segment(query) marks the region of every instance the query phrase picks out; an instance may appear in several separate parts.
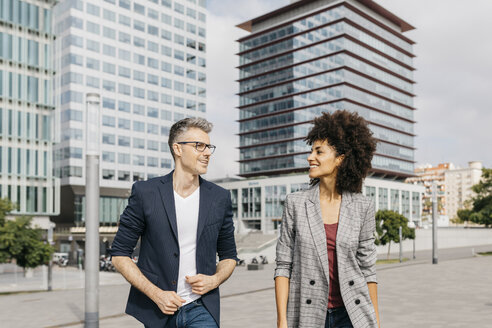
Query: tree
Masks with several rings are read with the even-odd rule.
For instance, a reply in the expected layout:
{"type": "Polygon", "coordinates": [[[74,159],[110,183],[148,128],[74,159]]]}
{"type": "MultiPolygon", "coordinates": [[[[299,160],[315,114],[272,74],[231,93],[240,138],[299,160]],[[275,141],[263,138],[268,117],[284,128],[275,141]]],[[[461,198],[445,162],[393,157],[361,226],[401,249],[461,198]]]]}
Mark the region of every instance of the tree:
{"type": "Polygon", "coordinates": [[[402,215],[394,211],[388,210],[380,210],[375,214],[376,222],[376,229],[377,237],[375,241],[376,245],[384,245],[388,244],[388,249],[387,258],[389,259],[390,252],[391,242],[400,243],[399,232],[399,227],[402,227],[402,236],[403,240],[408,239],[415,239],[415,229],[408,228],[408,219],[402,215]]]}
{"type": "Polygon", "coordinates": [[[0,227],[4,225],[5,221],[5,216],[14,209],[15,209],[15,205],[7,198],[2,198],[4,199],[0,199],[0,227]]]}
{"type": "Polygon", "coordinates": [[[476,194],[472,199],[472,207],[458,210],[457,214],[460,219],[464,221],[468,221],[484,225],[488,227],[492,225],[492,169],[483,168],[482,171],[481,181],[470,189],[476,194]]]}
{"type": "Polygon", "coordinates": [[[15,258],[17,264],[25,270],[28,268],[34,268],[40,265],[48,263],[54,250],[52,246],[42,241],[42,233],[40,229],[31,228],[31,217],[20,217],[13,220],[9,220],[5,221],[3,226],[0,227],[0,262],[8,262],[15,258]]]}

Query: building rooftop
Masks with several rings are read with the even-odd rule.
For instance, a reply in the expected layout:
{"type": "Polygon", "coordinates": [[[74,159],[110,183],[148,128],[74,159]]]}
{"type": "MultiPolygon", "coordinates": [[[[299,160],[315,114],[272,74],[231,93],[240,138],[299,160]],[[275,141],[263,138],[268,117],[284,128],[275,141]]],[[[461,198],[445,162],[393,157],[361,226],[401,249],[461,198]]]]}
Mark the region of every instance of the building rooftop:
{"type": "MultiPolygon", "coordinates": [[[[402,32],[405,32],[416,28],[378,4],[372,0],[356,0],[368,8],[372,10],[390,21],[400,27],[402,32]]],[[[237,25],[240,28],[249,32],[252,32],[252,27],[253,25],[270,18],[304,5],[309,2],[316,1],[314,0],[300,0],[290,3],[290,4],[258,17],[252,19],[237,25]]]]}

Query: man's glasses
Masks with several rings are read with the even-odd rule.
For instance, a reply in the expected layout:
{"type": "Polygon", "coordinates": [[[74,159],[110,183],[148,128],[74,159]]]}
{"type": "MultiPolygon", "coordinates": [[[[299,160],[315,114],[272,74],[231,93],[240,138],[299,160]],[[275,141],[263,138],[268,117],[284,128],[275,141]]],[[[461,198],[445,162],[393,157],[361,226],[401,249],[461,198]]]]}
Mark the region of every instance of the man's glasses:
{"type": "Polygon", "coordinates": [[[194,144],[195,149],[200,152],[204,152],[206,148],[210,148],[209,149],[212,155],[213,154],[216,148],[216,146],[210,144],[206,144],[201,142],[195,141],[188,141],[184,142],[177,142],[177,144],[194,144]]]}

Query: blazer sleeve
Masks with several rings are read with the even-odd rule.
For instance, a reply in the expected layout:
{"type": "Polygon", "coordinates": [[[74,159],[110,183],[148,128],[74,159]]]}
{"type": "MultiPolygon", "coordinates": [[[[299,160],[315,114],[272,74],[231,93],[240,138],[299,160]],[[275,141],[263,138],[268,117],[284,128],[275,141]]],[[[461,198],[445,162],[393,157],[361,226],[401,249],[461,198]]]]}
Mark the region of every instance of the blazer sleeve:
{"type": "Polygon", "coordinates": [[[371,200],[365,214],[359,236],[359,242],[356,257],[360,268],[367,282],[373,282],[377,283],[375,266],[377,258],[377,255],[375,241],[375,229],[376,227],[374,202],[371,200]]]}
{"type": "Polygon", "coordinates": [[[294,252],[295,239],[294,220],[290,203],[288,194],[285,200],[280,230],[280,235],[277,243],[276,250],[276,267],[274,275],[274,278],[281,276],[286,277],[290,279],[291,275],[294,252]]]}
{"type": "Polygon", "coordinates": [[[138,188],[138,182],[133,184],[131,194],[128,201],[128,204],[124,211],[120,217],[119,227],[111,248],[111,256],[126,256],[131,257],[139,238],[145,229],[145,221],[144,217],[143,206],[138,188]]]}
{"type": "Polygon", "coordinates": [[[220,229],[218,238],[217,243],[217,253],[219,257],[219,261],[227,259],[233,259],[238,261],[237,254],[235,239],[234,234],[235,229],[234,229],[232,205],[231,196],[228,191],[226,198],[224,216],[222,225],[220,229]]]}

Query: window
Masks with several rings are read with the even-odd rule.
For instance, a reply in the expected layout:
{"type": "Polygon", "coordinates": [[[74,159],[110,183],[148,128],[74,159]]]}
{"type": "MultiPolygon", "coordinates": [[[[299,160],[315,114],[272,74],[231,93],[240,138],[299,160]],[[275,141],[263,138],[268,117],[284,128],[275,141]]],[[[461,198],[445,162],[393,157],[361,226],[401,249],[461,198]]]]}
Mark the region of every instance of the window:
{"type": "Polygon", "coordinates": [[[206,51],[205,46],[205,44],[201,42],[199,42],[198,45],[198,50],[204,52],[206,51]]]}
{"type": "Polygon", "coordinates": [[[193,100],[187,99],[186,102],[186,108],[192,110],[196,110],[196,102],[193,100]]]}
{"type": "Polygon", "coordinates": [[[83,38],[72,34],[72,35],[65,36],[62,41],[62,48],[64,49],[67,47],[72,46],[76,46],[82,48],[83,46],[83,38]]]}
{"type": "Polygon", "coordinates": [[[100,68],[100,64],[99,60],[98,60],[91,58],[87,57],[86,60],[86,67],[95,70],[99,70],[100,68]]]}
{"type": "Polygon", "coordinates": [[[103,54],[113,57],[117,56],[116,55],[116,48],[112,46],[104,44],[103,47],[103,54]]]}
{"type": "Polygon", "coordinates": [[[116,20],[116,14],[112,11],[105,9],[103,9],[103,18],[109,21],[115,22],[116,20]]]}
{"type": "Polygon", "coordinates": [[[133,79],[139,81],[145,82],[145,73],[140,71],[134,70],[133,73],[133,79]]]}
{"type": "Polygon", "coordinates": [[[172,96],[168,94],[164,93],[161,93],[161,103],[171,105],[172,103],[172,96]]]}
{"type": "Polygon", "coordinates": [[[134,21],[134,29],[140,31],[145,32],[145,23],[141,21],[135,20],[134,21]]]}
{"type": "Polygon", "coordinates": [[[167,78],[162,77],[161,80],[161,86],[167,88],[171,89],[172,87],[172,80],[167,78]]]}
{"type": "Polygon", "coordinates": [[[138,54],[134,53],[133,60],[134,63],[142,65],[145,65],[145,56],[138,54]]]}
{"type": "Polygon", "coordinates": [[[127,61],[131,61],[131,55],[130,51],[127,51],[122,49],[118,49],[118,58],[127,61]]]}
{"type": "Polygon", "coordinates": [[[187,69],[186,73],[186,77],[194,80],[196,79],[196,72],[194,70],[188,69],[187,69]]]}
{"type": "Polygon", "coordinates": [[[157,36],[159,35],[159,31],[158,27],[150,25],[148,25],[147,28],[147,33],[151,35],[157,36]]]}
{"type": "Polygon", "coordinates": [[[172,121],[172,112],[168,110],[161,110],[160,113],[160,118],[163,120],[172,121]]]}
{"type": "Polygon", "coordinates": [[[140,132],[145,132],[145,123],[143,122],[137,121],[133,121],[133,131],[140,132]]]}
{"type": "Polygon", "coordinates": [[[159,45],[156,43],[151,41],[147,41],[147,49],[150,51],[157,53],[159,52],[159,45]]]}
{"type": "Polygon", "coordinates": [[[184,61],[184,52],[182,51],[176,50],[175,48],[174,53],[174,58],[180,60],[184,61]]]}
{"type": "Polygon", "coordinates": [[[88,13],[95,16],[99,17],[100,15],[100,8],[98,6],[88,3],[87,4],[87,13],[88,13]]]}
{"type": "MultiPolygon", "coordinates": [[[[130,164],[130,154],[122,153],[118,153],[118,163],[121,164],[130,164]]],[[[122,180],[124,180],[119,178],[120,182],[122,180]]],[[[127,172],[125,171],[118,171],[121,172],[127,172]]],[[[129,173],[128,171],[128,175],[129,177],[129,173]]]]}
{"type": "Polygon", "coordinates": [[[159,131],[159,126],[155,124],[147,123],[147,133],[158,135],[159,131]]]}
{"type": "Polygon", "coordinates": [[[133,89],[133,96],[139,98],[144,99],[145,97],[145,90],[141,88],[135,87],[133,89]]]}
{"type": "Polygon", "coordinates": [[[195,55],[191,54],[187,54],[187,62],[191,64],[196,64],[196,59],[195,55]]]}
{"type": "Polygon", "coordinates": [[[161,14],[161,22],[162,22],[168,25],[172,25],[172,16],[165,14],[161,14]]]}
{"type": "Polygon", "coordinates": [[[86,42],[86,48],[91,51],[99,53],[100,51],[100,44],[99,42],[87,39],[86,42]]]}
{"type": "Polygon", "coordinates": [[[100,25],[95,23],[90,22],[88,21],[86,25],[86,28],[88,32],[99,35],[100,33],[100,25]]]}
{"type": "Polygon", "coordinates": [[[115,135],[113,134],[107,134],[103,133],[102,136],[102,143],[105,144],[114,145],[115,143],[115,135]]]}
{"type": "Polygon", "coordinates": [[[172,33],[169,31],[162,29],[161,30],[161,38],[163,38],[163,39],[171,41],[172,39],[172,33]]]}
{"type": "Polygon", "coordinates": [[[170,135],[169,134],[170,128],[166,126],[161,126],[161,135],[166,136],[170,135]]]}
{"type": "Polygon", "coordinates": [[[118,86],[118,92],[121,94],[127,95],[131,95],[131,88],[130,86],[125,84],[119,83],[118,86]]]}
{"type": "MultiPolygon", "coordinates": [[[[66,85],[71,83],[78,84],[83,84],[83,76],[84,75],[73,72],[66,72],[68,73],[64,73],[61,77],[61,83],[62,85],[66,85]]],[[[0,123],[0,130],[1,128],[1,121],[0,123]]],[[[1,76],[0,78],[0,84],[1,82],[1,76]]],[[[1,114],[1,109],[0,111],[0,116],[1,114]]]]}
{"type": "Polygon", "coordinates": [[[158,165],[158,158],[152,157],[147,157],[147,165],[150,167],[157,167],[158,165]]]}
{"type": "Polygon", "coordinates": [[[133,104],[133,113],[139,115],[145,115],[145,106],[136,104],[133,104]]]}
{"type": "Polygon", "coordinates": [[[140,155],[133,155],[133,165],[144,166],[145,166],[145,157],[140,155]]]}
{"type": "Polygon", "coordinates": [[[148,8],[147,11],[147,16],[150,18],[157,20],[159,19],[159,13],[157,11],[150,8],[148,8]]]}
{"type": "Polygon", "coordinates": [[[201,37],[205,38],[206,36],[206,34],[205,29],[200,27],[198,30],[198,35],[201,37]]]}
{"type": "Polygon", "coordinates": [[[118,69],[118,75],[122,77],[131,78],[131,69],[127,68],[128,67],[119,66],[118,69]]]}
{"type": "Polygon", "coordinates": [[[161,54],[169,57],[172,57],[172,48],[170,47],[166,47],[168,46],[161,45],[161,54]]]}
{"type": "Polygon", "coordinates": [[[186,87],[186,91],[188,94],[195,95],[196,93],[196,87],[193,85],[187,84],[186,87]]]}
{"type": "Polygon", "coordinates": [[[199,103],[199,111],[204,112],[206,111],[206,107],[205,103],[199,103]]]}
{"type": "Polygon", "coordinates": [[[201,67],[206,67],[206,62],[205,58],[198,57],[198,65],[201,67]]]}
{"type": "Polygon", "coordinates": [[[116,88],[115,82],[107,80],[103,80],[103,89],[110,92],[115,92],[115,88],[116,88]]]}
{"type": "Polygon", "coordinates": [[[180,76],[184,76],[184,68],[180,66],[176,65],[174,65],[174,73],[180,76]]]}
{"type": "Polygon", "coordinates": [[[178,81],[174,81],[174,89],[175,91],[184,92],[184,83],[178,81]]]}
{"type": "Polygon", "coordinates": [[[201,72],[198,72],[198,81],[205,82],[206,80],[206,74],[201,72]]]}
{"type": "Polygon", "coordinates": [[[150,117],[154,118],[158,118],[159,114],[159,110],[156,108],[152,107],[148,107],[147,110],[147,116],[150,117]]]}
{"type": "Polygon", "coordinates": [[[135,46],[144,48],[145,46],[145,40],[141,38],[134,36],[133,41],[133,43],[135,46]]]}
{"type": "Polygon", "coordinates": [[[203,22],[206,22],[206,15],[203,13],[199,12],[199,20],[203,22]]]}
{"type": "Polygon", "coordinates": [[[158,102],[159,98],[158,93],[154,91],[148,90],[147,93],[147,99],[153,101],[158,102]]]}
{"type": "Polygon", "coordinates": [[[179,13],[184,14],[185,10],[184,11],[184,6],[182,4],[175,2],[174,5],[174,10],[179,13]]]}
{"type": "Polygon", "coordinates": [[[119,36],[118,40],[121,42],[129,44],[131,43],[131,38],[130,34],[125,33],[123,32],[119,32],[118,36],[119,36]]]}
{"type": "Polygon", "coordinates": [[[186,12],[187,16],[191,17],[196,19],[196,10],[195,10],[191,8],[186,8],[186,12]]]}
{"type": "Polygon", "coordinates": [[[103,72],[114,75],[116,70],[116,66],[113,64],[107,62],[103,62],[103,72]]]}
{"type": "Polygon", "coordinates": [[[139,13],[137,14],[145,15],[145,7],[142,5],[135,3],[134,2],[134,6],[133,8],[134,12],[139,13]]]}
{"type": "Polygon", "coordinates": [[[115,153],[113,152],[103,151],[102,154],[102,160],[103,162],[107,162],[114,163],[115,161],[115,153]]]}
{"type": "Polygon", "coordinates": [[[131,124],[130,120],[121,118],[119,118],[118,121],[118,128],[130,130],[130,124],[131,124]]]}
{"type": "Polygon", "coordinates": [[[70,109],[62,111],[62,116],[61,118],[62,122],[71,121],[75,121],[82,122],[83,118],[83,112],[81,111],[70,109]]]}
{"type": "Polygon", "coordinates": [[[187,47],[194,49],[196,48],[196,41],[192,39],[188,39],[187,37],[186,42],[187,47]]]}
{"type": "Polygon", "coordinates": [[[184,45],[184,41],[185,39],[182,35],[176,34],[174,34],[174,42],[181,45],[184,45]]]}
{"type": "Polygon", "coordinates": [[[119,6],[125,9],[126,9],[130,10],[131,6],[130,5],[130,0],[119,0],[119,6]]]}
{"type": "Polygon", "coordinates": [[[119,101],[118,104],[118,110],[124,112],[130,113],[130,107],[131,107],[130,103],[123,101],[119,101]]]}
{"type": "Polygon", "coordinates": [[[180,97],[174,97],[174,105],[178,107],[184,107],[184,99],[180,97]]]}
{"type": "Polygon", "coordinates": [[[151,74],[148,74],[147,77],[147,81],[149,84],[158,85],[159,83],[159,77],[155,75],[151,74]]]}
{"type": "Polygon", "coordinates": [[[158,151],[159,149],[159,142],[158,142],[154,140],[148,140],[147,143],[147,149],[149,150],[158,151]]]}
{"type": "Polygon", "coordinates": [[[183,20],[176,18],[174,18],[174,27],[184,30],[184,27],[185,25],[183,20]]]}
{"type": "Polygon", "coordinates": [[[161,159],[161,168],[171,168],[171,166],[172,164],[170,159],[161,159]]]}
{"type": "Polygon", "coordinates": [[[119,23],[126,26],[130,27],[131,25],[131,18],[127,16],[119,14],[118,19],[119,17],[119,23]]]}
{"type": "Polygon", "coordinates": [[[150,58],[147,58],[147,66],[155,69],[159,69],[159,61],[156,59],[152,58],[148,57],[150,58]]]}
{"type": "Polygon", "coordinates": [[[111,116],[103,115],[102,118],[102,122],[103,126],[111,127],[115,127],[115,118],[111,116]]]}
{"type": "Polygon", "coordinates": [[[105,180],[114,180],[115,175],[115,171],[113,170],[107,169],[103,169],[102,172],[102,178],[105,180]]]}
{"type": "Polygon", "coordinates": [[[187,32],[194,34],[196,34],[196,26],[193,24],[189,23],[185,24],[188,26],[186,28],[187,32]]]}
{"type": "Polygon", "coordinates": [[[107,27],[103,27],[103,36],[111,39],[115,39],[116,37],[116,31],[114,29],[107,27]]]}
{"type": "MultiPolygon", "coordinates": [[[[118,181],[130,181],[130,172],[128,171],[118,171],[118,181]]],[[[129,154],[128,156],[128,163],[121,163],[124,164],[129,164],[129,154]]],[[[126,153],[125,155],[127,155],[126,153]]]]}
{"type": "Polygon", "coordinates": [[[115,108],[115,100],[113,99],[107,98],[103,98],[103,108],[111,109],[114,110],[115,108]]]}
{"type": "Polygon", "coordinates": [[[172,64],[162,61],[161,62],[161,69],[162,71],[171,73],[172,71],[172,64]]]}
{"type": "Polygon", "coordinates": [[[206,4],[207,0],[197,0],[199,1],[199,5],[204,8],[206,8],[206,4]]]}
{"type": "Polygon", "coordinates": [[[145,140],[140,138],[133,138],[133,148],[142,149],[146,148],[145,147],[145,140]]]}
{"type": "Polygon", "coordinates": [[[171,8],[172,6],[172,0],[161,0],[161,4],[165,6],[166,7],[171,8]]]}
{"type": "Polygon", "coordinates": [[[99,88],[100,86],[100,82],[99,78],[90,76],[86,76],[86,86],[92,87],[95,88],[99,88]]]}
{"type": "Polygon", "coordinates": [[[120,136],[122,135],[118,136],[118,146],[126,147],[130,147],[130,141],[131,141],[130,137],[126,136],[120,136]]]}

